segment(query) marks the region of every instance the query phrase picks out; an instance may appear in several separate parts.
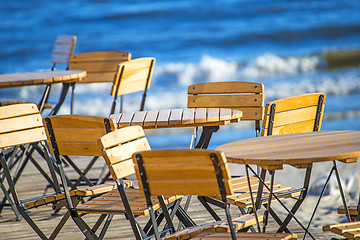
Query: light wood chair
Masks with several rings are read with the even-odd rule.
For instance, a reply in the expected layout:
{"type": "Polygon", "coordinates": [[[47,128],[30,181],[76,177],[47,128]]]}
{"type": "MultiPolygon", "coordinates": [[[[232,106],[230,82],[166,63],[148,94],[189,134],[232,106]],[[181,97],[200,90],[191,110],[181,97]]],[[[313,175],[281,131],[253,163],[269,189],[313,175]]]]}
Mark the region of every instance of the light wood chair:
{"type": "MultiPolygon", "coordinates": [[[[219,196],[225,204],[225,212],[227,220],[219,221],[202,226],[195,226],[176,232],[168,210],[164,204],[162,204],[162,210],[167,215],[166,219],[171,235],[165,237],[165,239],[187,239],[191,238],[206,239],[217,239],[221,238],[226,239],[232,238],[233,239],[261,239],[262,234],[252,234],[236,233],[236,231],[242,230],[247,230],[250,225],[246,223],[256,224],[254,216],[246,215],[251,217],[253,221],[244,222],[240,220],[246,217],[244,215],[233,220],[230,214],[229,205],[227,196],[235,194],[232,185],[230,172],[225,155],[221,152],[208,150],[171,149],[169,150],[158,150],[138,152],[133,155],[133,161],[135,165],[135,169],[141,191],[145,196],[153,224],[155,226],[155,238],[159,239],[163,232],[156,230],[158,226],[153,211],[152,196],[157,196],[160,202],[164,195],[186,195],[219,196]],[[242,222],[242,228],[234,227],[240,225],[235,222],[242,222]]],[[[295,238],[297,236],[289,233],[281,234],[267,234],[267,237],[278,239],[288,239],[295,238]]]]}
{"type": "MultiPolygon", "coordinates": [[[[36,104],[30,103],[19,104],[0,107],[0,160],[3,173],[10,190],[8,194],[8,190],[3,188],[6,197],[12,204],[13,209],[19,213],[35,231],[41,239],[52,239],[56,237],[70,216],[69,211],[64,215],[62,219],[48,238],[45,234],[34,221],[32,214],[30,209],[50,204],[57,208],[65,199],[65,195],[61,190],[60,185],[56,176],[56,169],[53,168],[54,163],[48,154],[45,142],[47,140],[45,130],[42,123],[42,119],[36,104]],[[55,190],[54,194],[43,195],[42,193],[38,195],[34,194],[29,199],[21,198],[16,189],[15,184],[24,170],[27,162],[31,161],[39,171],[55,190]],[[33,151],[37,151],[40,147],[39,154],[43,156],[48,166],[48,170],[43,169],[40,165],[39,159],[35,159],[32,155],[33,151]],[[6,149],[16,147],[21,151],[20,158],[7,158],[6,149]],[[14,166],[12,161],[18,162],[20,171],[14,173],[11,169],[14,166]]],[[[71,199],[75,205],[84,197],[92,196],[100,193],[109,191],[115,188],[115,184],[106,184],[104,185],[87,188],[81,188],[74,190],[69,193],[71,199]]]]}
{"type": "MultiPolygon", "coordinates": [[[[124,178],[133,176],[135,170],[130,156],[136,151],[149,150],[150,146],[141,127],[136,126],[118,129],[101,137],[98,141],[100,147],[97,151],[102,152],[110,171],[113,179],[117,184],[117,188],[112,191],[101,196],[93,199],[73,209],[74,213],[73,218],[85,236],[89,239],[99,239],[103,238],[106,232],[113,215],[125,215],[131,226],[136,239],[143,239],[152,235],[153,229],[149,222],[143,229],[136,220],[137,217],[149,214],[146,204],[146,200],[140,193],[139,189],[133,188],[127,188],[125,191],[124,182],[124,178]],[[81,216],[84,214],[96,214],[101,215],[99,219],[108,216],[107,224],[104,225],[100,234],[96,236],[97,227],[91,229],[81,216]]],[[[181,196],[167,196],[164,200],[173,211],[176,211],[181,196]]],[[[160,209],[160,204],[155,198],[153,203],[155,209],[160,209]]],[[[160,222],[163,217],[160,210],[157,213],[157,218],[160,222]]],[[[109,122],[113,120],[108,119],[109,122]]]]}
{"type": "Polygon", "coordinates": [[[68,65],[69,59],[72,55],[73,54],[77,38],[76,36],[68,35],[58,35],[56,39],[51,58],[51,63],[53,63],[52,70],[55,70],[56,65],[59,64],[65,64],[67,69],[68,65]]]}
{"type": "MultiPolygon", "coordinates": [[[[70,57],[73,53],[75,47],[76,41],[76,36],[68,35],[59,35],[56,39],[53,50],[50,62],[53,64],[51,70],[55,70],[55,68],[57,64],[61,64],[66,65],[66,69],[68,66],[68,62],[70,57]]],[[[51,86],[52,85],[47,85],[43,95],[41,99],[38,104],[38,107],[41,113],[45,108],[47,109],[52,108],[52,105],[48,103],[48,97],[50,92],[51,86]]],[[[8,105],[26,103],[25,101],[13,100],[5,100],[0,102],[0,106],[4,106],[8,105]]]]}
{"type": "Polygon", "coordinates": [[[120,111],[121,113],[123,109],[123,96],[126,94],[143,91],[143,95],[141,100],[139,112],[144,110],[147,93],[147,91],[150,87],[153,69],[156,61],[155,58],[148,57],[146,58],[140,58],[125,62],[119,65],[113,83],[110,95],[114,97],[111,109],[110,114],[114,114],[116,106],[117,96],[121,96],[120,111]]]}
{"type": "MultiPolygon", "coordinates": [[[[68,70],[83,70],[87,72],[87,76],[84,81],[77,83],[100,83],[113,82],[119,64],[131,59],[131,54],[127,52],[113,51],[105,51],[101,52],[88,52],[73,54],[69,59],[69,63],[68,70]]],[[[74,96],[75,84],[72,85],[71,104],[71,115],[73,112],[74,96]]]]}

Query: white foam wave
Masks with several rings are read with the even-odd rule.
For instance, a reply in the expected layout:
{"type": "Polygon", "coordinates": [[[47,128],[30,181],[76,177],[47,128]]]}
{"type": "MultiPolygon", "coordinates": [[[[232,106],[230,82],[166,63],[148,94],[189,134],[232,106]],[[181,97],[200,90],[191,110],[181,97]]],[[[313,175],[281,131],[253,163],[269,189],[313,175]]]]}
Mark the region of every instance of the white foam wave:
{"type": "Polygon", "coordinates": [[[309,72],[316,70],[321,62],[321,59],[317,56],[292,57],[284,58],[268,53],[256,58],[240,69],[240,76],[244,78],[256,78],[269,76],[284,75],[292,75],[309,72]]]}
{"type": "Polygon", "coordinates": [[[178,85],[185,86],[200,82],[209,82],[246,79],[252,79],[282,75],[294,75],[302,73],[312,72],[322,65],[322,59],[318,56],[310,56],[290,57],[284,58],[271,54],[267,53],[256,58],[244,64],[239,64],[233,61],[227,61],[223,59],[219,59],[208,55],[203,55],[199,63],[171,63],[158,67],[155,71],[155,77],[171,77],[176,79],[178,85]]]}

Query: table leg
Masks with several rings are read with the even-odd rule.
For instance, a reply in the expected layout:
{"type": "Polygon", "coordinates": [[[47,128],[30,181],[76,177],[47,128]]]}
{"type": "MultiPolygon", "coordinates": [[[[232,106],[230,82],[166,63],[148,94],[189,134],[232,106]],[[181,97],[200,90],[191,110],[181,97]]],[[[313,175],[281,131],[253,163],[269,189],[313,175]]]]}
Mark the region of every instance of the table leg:
{"type": "Polygon", "coordinates": [[[204,126],[199,140],[195,147],[196,148],[203,149],[207,149],[209,143],[212,135],[213,133],[218,131],[219,130],[219,126],[204,126]]]}
{"type": "Polygon", "coordinates": [[[269,171],[270,177],[271,175],[270,185],[270,189],[268,202],[267,207],[264,213],[265,217],[264,215],[263,229],[264,234],[265,232],[268,220],[268,218],[271,202],[272,197],[273,193],[274,174],[274,171],[269,171]]]}
{"type": "Polygon", "coordinates": [[[49,114],[49,116],[51,116],[56,115],[62,105],[65,100],[70,84],[68,83],[63,83],[62,89],[60,95],[59,101],[58,102],[49,114]]]}

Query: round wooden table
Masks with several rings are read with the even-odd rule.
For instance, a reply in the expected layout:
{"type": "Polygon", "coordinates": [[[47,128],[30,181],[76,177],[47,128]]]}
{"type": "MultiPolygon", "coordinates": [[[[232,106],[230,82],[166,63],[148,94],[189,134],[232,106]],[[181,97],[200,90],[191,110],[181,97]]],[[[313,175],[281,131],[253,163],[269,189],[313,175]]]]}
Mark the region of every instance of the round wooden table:
{"type": "MultiPolygon", "coordinates": [[[[346,163],[356,162],[360,154],[360,131],[322,131],[317,132],[300,133],[279,135],[267,136],[236,141],[225,144],[218,147],[215,149],[225,153],[228,162],[232,163],[245,164],[247,170],[251,164],[259,166],[264,170],[268,170],[272,176],[270,192],[272,188],[273,178],[276,170],[282,169],[285,164],[293,166],[297,168],[306,168],[307,170],[305,177],[302,196],[296,203],[289,214],[283,222],[277,221],[280,225],[279,232],[285,231],[286,226],[293,217],[296,211],[300,206],[306,195],[309,184],[311,171],[313,164],[317,162],[332,161],[333,167],[329,174],[327,183],[333,172],[335,172],[345,210],[348,209],[342,188],[340,179],[336,164],[336,160],[346,163]]],[[[318,202],[310,219],[309,224],[310,224],[321,198],[321,193],[318,202]]],[[[265,181],[265,174],[259,177],[260,181],[265,181]]],[[[257,196],[261,196],[262,188],[259,187],[259,191],[257,196]]],[[[269,198],[268,207],[268,211],[270,206],[271,198],[269,198]]],[[[350,216],[347,211],[347,216],[350,222],[350,216]]],[[[325,184],[322,193],[327,185],[325,184]]],[[[254,209],[259,206],[254,205],[254,209]]]]}

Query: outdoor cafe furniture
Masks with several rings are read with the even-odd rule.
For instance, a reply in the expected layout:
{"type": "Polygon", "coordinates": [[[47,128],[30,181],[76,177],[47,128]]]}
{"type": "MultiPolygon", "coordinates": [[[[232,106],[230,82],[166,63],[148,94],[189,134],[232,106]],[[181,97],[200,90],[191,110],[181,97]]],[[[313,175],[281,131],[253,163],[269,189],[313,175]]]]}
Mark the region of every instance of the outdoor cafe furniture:
{"type": "MultiPolygon", "coordinates": [[[[57,35],[50,62],[54,64],[53,65],[50,71],[54,71],[57,64],[62,64],[67,65],[68,63],[69,58],[72,54],[73,53],[76,41],[76,36],[66,35],[59,35],[58,37],[57,35]]],[[[1,102],[2,107],[3,106],[18,103],[23,103],[23,102],[16,100],[5,100],[1,102]]],[[[39,107],[41,113],[44,106],[45,108],[46,106],[47,101],[46,99],[46,95],[44,95],[44,96],[40,102],[39,107]]],[[[51,85],[49,85],[46,89],[45,93],[48,93],[50,91],[51,85]]]]}
{"type": "Polygon", "coordinates": [[[56,114],[64,101],[70,84],[82,81],[86,76],[86,71],[70,71],[64,70],[62,71],[55,71],[33,72],[2,74],[0,76],[0,89],[4,88],[21,87],[39,85],[46,85],[46,88],[42,97],[39,103],[39,109],[41,110],[46,102],[49,95],[51,84],[62,83],[63,85],[59,100],[55,106],[52,110],[50,114],[56,114]]]}
{"type": "MultiPolygon", "coordinates": [[[[271,182],[270,186],[265,186],[270,193],[267,209],[278,223],[281,225],[277,232],[285,231],[288,224],[293,217],[300,225],[300,223],[295,216],[295,211],[290,212],[286,207],[289,213],[284,221],[280,220],[274,211],[270,209],[271,198],[277,198],[276,194],[273,194],[273,181],[276,170],[282,170],[284,165],[290,165],[299,169],[306,168],[307,170],[302,191],[302,194],[305,198],[308,188],[308,183],[310,180],[311,170],[314,163],[328,161],[333,161],[333,167],[329,174],[329,178],[334,171],[336,174],[337,180],[345,209],[347,208],[346,203],[337,169],[336,161],[347,163],[357,162],[360,152],[360,131],[323,131],[321,132],[312,132],[267,136],[250,139],[240,140],[225,144],[215,149],[224,152],[229,162],[240,164],[245,164],[248,173],[248,166],[253,164],[271,172],[271,182]]],[[[292,209],[296,210],[302,202],[301,197],[292,209]]],[[[264,178],[258,176],[263,184],[264,178]]],[[[309,226],[306,228],[301,225],[303,229],[307,231],[309,226]]],[[[254,205],[259,203],[259,198],[257,200],[254,205]]],[[[316,205],[313,214],[315,213],[317,205],[316,205]]],[[[263,190],[259,186],[259,191],[263,190]]],[[[253,209],[258,209],[255,205],[253,209]]],[[[313,215],[309,223],[310,225],[313,215]]],[[[307,232],[311,237],[313,236],[307,232]]]]}
{"type": "MultiPolygon", "coordinates": [[[[97,143],[97,139],[114,129],[114,124],[112,119],[105,119],[105,124],[103,118],[99,117],[68,115],[70,116],[53,116],[43,119],[46,124],[50,142],[50,147],[56,159],[56,163],[60,170],[68,207],[71,211],[71,216],[81,231],[87,239],[101,239],[103,238],[114,215],[125,215],[130,222],[137,240],[146,232],[152,231],[151,224],[146,225],[144,230],[140,229],[134,217],[149,214],[144,197],[141,195],[138,189],[130,188],[125,191],[126,183],[122,178],[128,177],[134,174],[134,169],[131,158],[132,153],[138,150],[142,150],[151,149],[141,128],[137,127],[120,129],[115,136],[110,133],[110,137],[103,141],[100,149],[97,143]],[[113,178],[116,182],[114,190],[92,199],[82,205],[77,206],[70,201],[71,193],[68,189],[67,185],[66,174],[63,168],[63,163],[60,156],[69,154],[79,156],[99,156],[103,155],[113,178]],[[93,227],[88,225],[83,217],[84,214],[95,214],[100,217],[93,227]],[[97,236],[96,232],[101,224],[106,219],[101,231],[97,236]],[[117,145],[112,145],[110,150],[106,149],[115,141],[117,145]]],[[[180,196],[167,196],[166,201],[171,209],[178,208],[180,196]]],[[[84,160],[76,158],[77,161],[84,160]]]]}
{"type": "MultiPolygon", "coordinates": [[[[233,223],[239,220],[231,218],[229,204],[227,201],[227,195],[233,195],[234,191],[232,187],[230,171],[225,157],[223,153],[217,151],[209,150],[170,149],[164,150],[143,151],[133,154],[132,158],[135,165],[136,174],[139,184],[140,190],[145,196],[147,205],[149,209],[153,226],[155,231],[155,239],[161,239],[160,237],[167,232],[171,234],[162,239],[187,239],[191,238],[206,239],[262,239],[263,236],[266,239],[296,239],[296,235],[289,233],[276,234],[262,233],[246,233],[238,232],[233,223]],[[167,222],[167,229],[160,230],[153,211],[152,197],[157,197],[159,201],[163,201],[163,195],[187,195],[220,196],[225,205],[226,220],[220,221],[201,226],[190,227],[175,233],[175,228],[168,210],[164,204],[161,206],[167,222]],[[197,231],[190,231],[195,228],[197,231]]],[[[252,223],[256,223],[253,219],[252,223]]]]}
{"type": "MultiPolygon", "coordinates": [[[[65,194],[61,191],[61,187],[55,175],[56,169],[52,160],[48,154],[45,142],[47,139],[44,127],[42,123],[42,118],[35,103],[26,103],[4,106],[0,107],[0,160],[3,173],[10,190],[5,188],[5,185],[0,182],[3,192],[11,204],[14,211],[18,216],[19,219],[21,215],[41,239],[54,239],[58,234],[70,216],[70,212],[67,211],[49,237],[47,237],[38,224],[35,216],[30,209],[52,204],[55,209],[58,205],[63,206],[62,204],[65,199],[65,194]],[[19,195],[15,184],[26,165],[30,160],[43,176],[51,185],[55,192],[52,194],[36,196],[32,195],[30,199],[25,199],[23,195],[19,195]],[[21,151],[26,155],[17,160],[21,166],[17,172],[10,171],[10,161],[14,160],[6,157],[5,150],[10,147],[16,146],[22,146],[21,151]],[[34,159],[31,154],[38,146],[41,146],[44,158],[47,163],[48,170],[41,168],[38,159],[34,159]],[[28,143],[29,147],[23,147],[28,143]]],[[[81,188],[70,191],[69,195],[75,207],[84,197],[90,197],[113,189],[117,186],[113,184],[104,184],[91,187],[81,188]]]]}
{"type": "MultiPolygon", "coordinates": [[[[117,79],[122,76],[119,71],[119,64],[131,60],[131,54],[127,52],[113,51],[105,51],[101,52],[88,52],[73,54],[69,59],[68,70],[83,70],[87,72],[87,76],[84,80],[78,83],[90,84],[88,83],[109,83],[114,82],[114,78],[117,79]]],[[[70,104],[71,109],[70,113],[73,114],[74,102],[74,91],[75,85],[74,83],[72,89],[71,106],[70,104]]],[[[125,75],[123,79],[126,79],[125,75]]],[[[146,71],[145,69],[142,71],[146,71]]]]}

